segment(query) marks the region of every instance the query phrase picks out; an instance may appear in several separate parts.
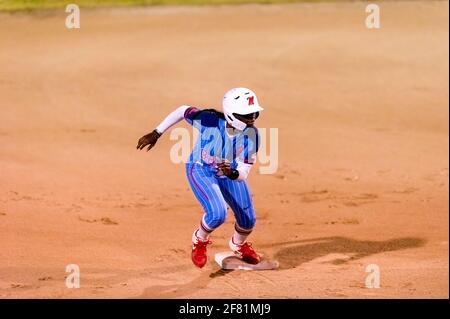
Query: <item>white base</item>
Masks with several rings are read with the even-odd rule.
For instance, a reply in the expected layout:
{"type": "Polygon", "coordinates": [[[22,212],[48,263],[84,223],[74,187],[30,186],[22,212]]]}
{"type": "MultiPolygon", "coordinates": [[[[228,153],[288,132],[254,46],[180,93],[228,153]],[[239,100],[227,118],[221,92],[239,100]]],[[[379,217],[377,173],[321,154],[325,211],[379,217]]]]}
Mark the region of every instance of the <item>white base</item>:
{"type": "Polygon", "coordinates": [[[234,254],[233,252],[229,251],[225,252],[215,253],[215,260],[219,266],[223,269],[228,270],[269,270],[278,269],[279,265],[278,261],[274,261],[266,260],[262,258],[261,262],[257,264],[250,264],[245,262],[234,254]]]}

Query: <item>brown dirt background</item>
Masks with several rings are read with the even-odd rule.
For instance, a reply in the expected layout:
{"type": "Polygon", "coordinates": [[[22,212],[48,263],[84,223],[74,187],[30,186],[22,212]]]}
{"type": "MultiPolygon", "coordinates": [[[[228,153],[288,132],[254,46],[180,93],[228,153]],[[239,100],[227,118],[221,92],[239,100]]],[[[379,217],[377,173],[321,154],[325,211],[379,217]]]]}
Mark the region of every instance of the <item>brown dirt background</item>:
{"type": "Polygon", "coordinates": [[[33,13],[0,14],[0,298],[68,298],[89,297],[177,298],[224,297],[313,298],[448,297],[449,268],[448,249],[448,136],[448,1],[381,2],[381,30],[365,29],[365,2],[311,4],[82,10],[80,30],[66,30],[64,10],[33,13]],[[250,239],[259,250],[281,262],[281,270],[260,272],[237,271],[225,273],[213,262],[213,253],[225,250],[234,220],[230,212],[227,222],[214,234],[208,266],[199,271],[190,262],[190,237],[201,216],[201,209],[188,187],[183,165],[169,161],[170,142],[168,133],[149,154],[134,150],[138,138],[152,129],[170,111],[181,104],[219,107],[225,90],[242,84],[255,90],[266,109],[258,124],[259,128],[279,127],[279,169],[275,175],[258,175],[258,165],[249,176],[258,216],[257,227],[250,239]],[[65,288],[65,265],[77,263],[81,270],[81,289],[65,288]],[[381,271],[381,289],[365,289],[366,265],[378,264],[381,271]]]}

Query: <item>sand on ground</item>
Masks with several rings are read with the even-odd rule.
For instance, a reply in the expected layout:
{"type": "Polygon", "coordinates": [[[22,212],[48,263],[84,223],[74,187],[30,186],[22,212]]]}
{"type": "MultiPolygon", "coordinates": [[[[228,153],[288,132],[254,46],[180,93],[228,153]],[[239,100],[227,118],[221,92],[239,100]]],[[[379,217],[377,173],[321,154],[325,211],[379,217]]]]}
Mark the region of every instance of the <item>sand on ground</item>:
{"type": "MultiPolygon", "coordinates": [[[[449,296],[448,223],[448,144],[449,140],[448,113],[448,1],[381,2],[381,29],[365,28],[365,2],[201,7],[170,7],[82,10],[80,30],[65,29],[65,10],[0,15],[0,298],[94,298],[107,297],[130,298],[303,298],[307,297],[336,298],[436,298],[449,296]],[[183,164],[174,164],[168,154],[175,143],[167,133],[149,154],[135,149],[138,138],[153,129],[168,112],[183,104],[220,108],[222,94],[233,86],[247,86],[256,91],[265,110],[257,123],[261,131],[278,128],[278,170],[273,174],[260,174],[267,163],[257,163],[249,178],[257,213],[257,225],[250,239],[259,251],[281,263],[279,271],[221,271],[213,260],[214,253],[225,251],[235,222],[231,211],[224,225],[214,233],[209,251],[210,261],[201,271],[190,262],[190,238],[203,213],[188,185],[183,164]],[[80,270],[80,289],[66,288],[66,265],[77,264],[80,270]],[[369,289],[364,284],[373,263],[380,269],[380,289],[369,289]]],[[[178,126],[190,130],[185,122],[178,126]]]]}

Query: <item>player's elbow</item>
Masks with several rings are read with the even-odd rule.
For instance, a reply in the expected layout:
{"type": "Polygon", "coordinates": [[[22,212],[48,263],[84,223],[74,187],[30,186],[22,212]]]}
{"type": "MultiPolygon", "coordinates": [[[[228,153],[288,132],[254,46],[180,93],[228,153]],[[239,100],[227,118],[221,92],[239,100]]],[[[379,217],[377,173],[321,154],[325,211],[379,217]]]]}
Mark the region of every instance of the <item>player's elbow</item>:
{"type": "Polygon", "coordinates": [[[184,118],[185,112],[191,107],[188,105],[182,105],[180,106],[175,110],[177,111],[181,114],[182,114],[184,118]]]}

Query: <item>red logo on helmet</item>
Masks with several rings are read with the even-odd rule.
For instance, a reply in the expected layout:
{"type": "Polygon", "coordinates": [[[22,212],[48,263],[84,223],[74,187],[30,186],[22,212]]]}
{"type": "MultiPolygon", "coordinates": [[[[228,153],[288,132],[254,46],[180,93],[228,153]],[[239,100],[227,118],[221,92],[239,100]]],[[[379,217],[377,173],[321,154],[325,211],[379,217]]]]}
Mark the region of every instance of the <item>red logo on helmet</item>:
{"type": "Polygon", "coordinates": [[[254,105],[254,96],[250,96],[252,97],[247,97],[249,107],[251,105],[254,105]]]}

